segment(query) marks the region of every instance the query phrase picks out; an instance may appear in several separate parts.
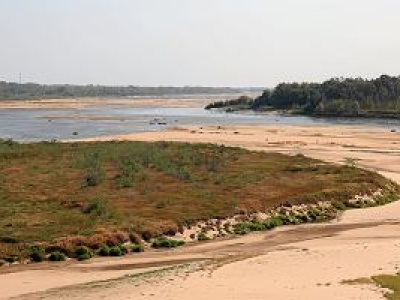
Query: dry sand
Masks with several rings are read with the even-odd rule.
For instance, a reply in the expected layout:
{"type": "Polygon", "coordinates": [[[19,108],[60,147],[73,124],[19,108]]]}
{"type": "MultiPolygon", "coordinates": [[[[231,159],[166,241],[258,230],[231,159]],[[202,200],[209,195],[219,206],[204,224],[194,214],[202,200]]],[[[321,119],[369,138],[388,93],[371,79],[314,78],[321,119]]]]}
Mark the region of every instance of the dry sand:
{"type": "MultiPolygon", "coordinates": [[[[131,107],[159,107],[182,108],[202,108],[212,102],[224,99],[236,99],[244,93],[240,94],[229,94],[207,95],[194,95],[188,96],[182,95],[175,98],[171,96],[163,98],[161,97],[142,97],[120,98],[76,98],[54,99],[28,100],[6,100],[0,101],[0,109],[78,109],[90,106],[99,105],[117,105],[131,107]]],[[[253,94],[249,94],[250,96],[254,96],[253,94]]]]}
{"type": "MultiPolygon", "coordinates": [[[[382,291],[371,285],[343,285],[341,281],[385,273],[394,274],[400,266],[400,201],[383,207],[347,211],[337,220],[328,224],[308,225],[280,228],[272,232],[248,235],[240,238],[201,244],[173,251],[150,253],[111,260],[97,259],[86,264],[71,263],[56,265],[37,265],[0,271],[0,298],[20,296],[25,299],[101,299],[233,299],[383,299],[382,291]],[[154,276],[146,279],[128,278],[81,286],[72,286],[81,283],[88,283],[98,280],[106,280],[167,264],[201,259],[224,257],[235,254],[241,259],[231,262],[222,260],[221,266],[215,269],[208,267],[203,271],[189,272],[183,269],[175,271],[162,277],[154,276]],[[40,293],[21,296],[35,291],[40,293]]],[[[338,163],[350,158],[357,161],[358,165],[378,171],[400,183],[400,134],[382,129],[335,126],[319,127],[265,126],[241,126],[233,128],[200,127],[179,128],[171,131],[103,138],[107,139],[156,141],[162,140],[198,142],[209,142],[246,147],[250,149],[281,152],[292,154],[302,153],[312,157],[338,163]]]]}

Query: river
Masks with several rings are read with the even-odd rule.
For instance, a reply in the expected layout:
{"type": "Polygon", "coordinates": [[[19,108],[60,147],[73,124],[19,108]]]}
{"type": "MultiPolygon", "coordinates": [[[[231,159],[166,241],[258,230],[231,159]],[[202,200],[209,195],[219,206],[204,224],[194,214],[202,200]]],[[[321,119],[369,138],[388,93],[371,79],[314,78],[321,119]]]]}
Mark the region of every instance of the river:
{"type": "Polygon", "coordinates": [[[274,113],[264,114],[250,113],[226,113],[218,111],[208,111],[200,107],[169,107],[161,106],[157,107],[151,106],[130,107],[126,105],[106,103],[86,106],[79,108],[63,109],[45,108],[14,108],[0,109],[0,138],[26,142],[41,141],[77,139],[108,135],[113,135],[165,130],[172,127],[187,125],[196,125],[200,126],[215,125],[223,126],[237,124],[261,124],[304,125],[325,126],[342,124],[350,126],[359,125],[385,128],[392,130],[400,131],[400,120],[373,119],[315,118],[304,116],[287,116],[274,113]]]}

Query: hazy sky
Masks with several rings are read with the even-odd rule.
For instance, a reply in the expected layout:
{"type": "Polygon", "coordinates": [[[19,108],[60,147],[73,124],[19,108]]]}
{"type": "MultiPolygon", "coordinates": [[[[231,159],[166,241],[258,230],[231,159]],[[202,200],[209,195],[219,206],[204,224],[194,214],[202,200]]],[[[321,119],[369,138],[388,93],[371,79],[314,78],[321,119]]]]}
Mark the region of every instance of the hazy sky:
{"type": "Polygon", "coordinates": [[[336,76],[350,76],[373,77],[383,74],[400,75],[400,0],[394,0],[59,0],[0,0],[0,80],[18,81],[18,73],[22,72],[23,80],[44,83],[163,85],[259,86],[272,86],[281,81],[319,81],[336,76]]]}

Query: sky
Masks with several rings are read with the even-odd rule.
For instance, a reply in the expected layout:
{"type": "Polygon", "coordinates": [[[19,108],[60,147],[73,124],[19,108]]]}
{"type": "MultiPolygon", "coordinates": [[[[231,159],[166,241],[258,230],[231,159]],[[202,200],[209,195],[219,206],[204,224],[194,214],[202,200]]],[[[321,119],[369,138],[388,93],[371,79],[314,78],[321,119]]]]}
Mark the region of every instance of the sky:
{"type": "Polygon", "coordinates": [[[383,74],[400,76],[400,0],[127,0],[0,0],[0,80],[17,82],[21,73],[23,82],[85,84],[130,85],[156,86],[161,85],[183,86],[188,85],[246,87],[251,86],[272,87],[280,82],[305,81],[322,81],[332,77],[357,77],[372,78],[383,74]]]}

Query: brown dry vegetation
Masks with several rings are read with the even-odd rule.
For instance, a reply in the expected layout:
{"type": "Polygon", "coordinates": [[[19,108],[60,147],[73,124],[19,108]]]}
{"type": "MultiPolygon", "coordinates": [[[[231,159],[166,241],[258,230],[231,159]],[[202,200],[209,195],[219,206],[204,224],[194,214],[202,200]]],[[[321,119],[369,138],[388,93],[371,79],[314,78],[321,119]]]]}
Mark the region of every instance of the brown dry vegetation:
{"type": "Polygon", "coordinates": [[[295,156],[248,151],[243,149],[211,145],[160,142],[156,143],[130,142],[63,143],[18,144],[10,141],[0,141],[0,257],[23,252],[26,245],[34,243],[58,244],[64,247],[86,245],[95,248],[102,244],[118,244],[129,238],[128,232],[138,233],[146,239],[163,234],[172,236],[184,226],[199,220],[227,217],[242,212],[264,211],[283,205],[329,201],[344,202],[355,195],[372,193],[393,184],[378,174],[349,166],[336,166],[299,155],[295,156]]]}

